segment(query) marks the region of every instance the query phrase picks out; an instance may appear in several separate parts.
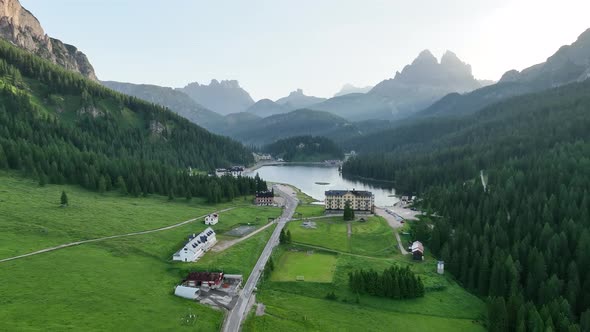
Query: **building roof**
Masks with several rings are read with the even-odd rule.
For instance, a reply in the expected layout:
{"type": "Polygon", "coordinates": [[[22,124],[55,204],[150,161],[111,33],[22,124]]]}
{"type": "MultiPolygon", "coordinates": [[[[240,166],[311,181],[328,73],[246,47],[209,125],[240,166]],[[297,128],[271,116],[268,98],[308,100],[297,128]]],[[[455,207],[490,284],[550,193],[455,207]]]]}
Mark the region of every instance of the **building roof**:
{"type": "Polygon", "coordinates": [[[328,196],[343,196],[348,193],[351,193],[355,196],[360,197],[371,197],[373,196],[372,192],[368,191],[359,191],[352,189],[354,190],[333,190],[325,191],[325,195],[328,196]]]}
{"type": "Polygon", "coordinates": [[[270,197],[274,197],[274,195],[272,191],[259,191],[261,192],[256,192],[256,197],[263,197],[267,198],[270,197]]]}
{"type": "Polygon", "coordinates": [[[175,295],[188,299],[193,300],[197,299],[197,294],[199,290],[199,288],[188,287],[180,285],[175,288],[175,295]]]}
{"type": "Polygon", "coordinates": [[[185,281],[207,282],[214,281],[212,282],[219,281],[223,278],[223,273],[221,272],[190,272],[185,281]]]}
{"type": "Polygon", "coordinates": [[[413,253],[417,251],[424,253],[424,249],[423,244],[419,241],[415,241],[414,243],[413,241],[411,248],[411,252],[413,253]]]}

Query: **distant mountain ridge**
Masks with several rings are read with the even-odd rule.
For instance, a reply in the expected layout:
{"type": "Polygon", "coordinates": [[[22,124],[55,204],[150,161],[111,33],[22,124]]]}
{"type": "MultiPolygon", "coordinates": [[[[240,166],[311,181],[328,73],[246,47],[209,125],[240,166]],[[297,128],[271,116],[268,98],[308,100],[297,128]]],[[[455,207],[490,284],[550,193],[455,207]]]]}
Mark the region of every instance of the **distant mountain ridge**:
{"type": "Polygon", "coordinates": [[[440,63],[429,50],[423,50],[411,64],[405,66],[401,72],[396,72],[394,78],[382,81],[365,94],[357,93],[334,97],[320,104],[309,106],[313,109],[328,111],[353,121],[366,120],[374,118],[391,120],[404,118],[427,107],[442,97],[452,92],[466,92],[481,87],[480,83],[473,77],[471,66],[460,60],[453,52],[447,51],[442,57],[440,63]]]}
{"type": "Polygon", "coordinates": [[[208,129],[212,125],[224,121],[223,116],[200,105],[183,92],[167,87],[162,87],[154,85],[125,83],[110,81],[103,81],[102,84],[111,89],[121,93],[139,98],[149,102],[163,106],[182,116],[190,121],[208,129]]]}
{"type": "Polygon", "coordinates": [[[193,99],[193,100],[211,110],[223,115],[234,113],[242,112],[254,104],[254,101],[251,97],[248,92],[241,88],[237,80],[224,80],[220,81],[213,79],[209,85],[201,84],[195,82],[189,84],[183,88],[177,89],[183,92],[193,99]]]}
{"type": "Polygon", "coordinates": [[[298,89],[290,93],[287,97],[280,98],[276,102],[277,104],[282,105],[288,109],[291,110],[306,108],[312,105],[322,102],[326,100],[325,98],[316,97],[312,96],[308,96],[304,94],[302,89],[298,89]]]}
{"type": "Polygon", "coordinates": [[[46,35],[39,21],[33,14],[23,7],[18,0],[0,0],[0,37],[23,49],[63,67],[68,70],[77,72],[90,79],[98,81],[95,72],[86,55],[73,46],[64,43],[57,39],[52,38],[46,35]]]}
{"type": "Polygon", "coordinates": [[[264,118],[273,115],[286,113],[290,111],[288,108],[269,99],[261,99],[244,111],[264,118]]]}
{"type": "Polygon", "coordinates": [[[507,71],[502,77],[499,82],[462,95],[454,93],[446,96],[418,114],[419,116],[440,115],[445,116],[472,113],[476,112],[496,102],[512,97],[556,87],[570,83],[585,80],[590,77],[590,28],[580,35],[574,43],[562,47],[544,62],[527,68],[521,71],[513,70],[507,71]]]}
{"type": "Polygon", "coordinates": [[[340,90],[340,91],[335,94],[334,93],[334,97],[342,96],[347,94],[356,93],[366,93],[370,91],[373,87],[373,86],[358,87],[351,84],[345,84],[340,90]]]}

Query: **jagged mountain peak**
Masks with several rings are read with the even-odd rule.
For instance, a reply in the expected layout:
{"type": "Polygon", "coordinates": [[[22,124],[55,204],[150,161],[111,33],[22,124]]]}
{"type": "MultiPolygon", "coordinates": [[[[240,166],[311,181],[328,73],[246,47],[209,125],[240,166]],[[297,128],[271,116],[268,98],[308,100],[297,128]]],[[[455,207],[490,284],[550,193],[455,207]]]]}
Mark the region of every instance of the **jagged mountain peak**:
{"type": "Polygon", "coordinates": [[[222,80],[212,79],[209,84],[200,84],[197,82],[189,83],[183,88],[178,89],[190,96],[193,100],[211,110],[224,115],[234,113],[243,112],[255,103],[247,91],[242,88],[237,80],[222,80]]]}

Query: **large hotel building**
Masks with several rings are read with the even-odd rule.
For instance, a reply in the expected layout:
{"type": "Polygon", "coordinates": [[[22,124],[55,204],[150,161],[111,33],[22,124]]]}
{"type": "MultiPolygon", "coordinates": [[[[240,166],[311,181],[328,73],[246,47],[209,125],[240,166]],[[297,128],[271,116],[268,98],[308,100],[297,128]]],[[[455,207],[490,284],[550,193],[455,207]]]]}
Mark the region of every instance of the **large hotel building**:
{"type": "Polygon", "coordinates": [[[359,211],[363,212],[374,213],[374,195],[368,191],[359,191],[352,189],[354,190],[330,190],[325,192],[325,206],[326,212],[334,212],[343,211],[347,200],[354,211],[359,211]]]}

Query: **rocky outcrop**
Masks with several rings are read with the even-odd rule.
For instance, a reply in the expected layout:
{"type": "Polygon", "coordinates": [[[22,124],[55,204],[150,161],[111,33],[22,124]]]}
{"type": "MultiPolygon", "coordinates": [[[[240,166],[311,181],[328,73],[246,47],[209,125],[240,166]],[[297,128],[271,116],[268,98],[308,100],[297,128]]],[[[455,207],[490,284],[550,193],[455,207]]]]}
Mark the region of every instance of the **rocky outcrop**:
{"type": "Polygon", "coordinates": [[[93,80],[97,80],[94,70],[85,54],[79,51],[76,47],[66,44],[57,39],[52,38],[46,35],[40,23],[35,16],[23,7],[21,5],[18,0],[0,0],[0,37],[24,49],[50,61],[63,67],[68,70],[77,72],[93,80]]]}
{"type": "Polygon", "coordinates": [[[452,52],[448,51],[442,56],[440,61],[428,50],[423,50],[411,64],[405,66],[401,72],[397,72],[393,78],[382,81],[365,94],[350,94],[334,97],[324,102],[310,107],[314,109],[332,112],[349,120],[360,121],[375,119],[394,120],[404,118],[429,106],[445,95],[455,92],[462,93],[468,92],[481,87],[480,82],[473,77],[471,66],[463,62],[452,52]]]}

